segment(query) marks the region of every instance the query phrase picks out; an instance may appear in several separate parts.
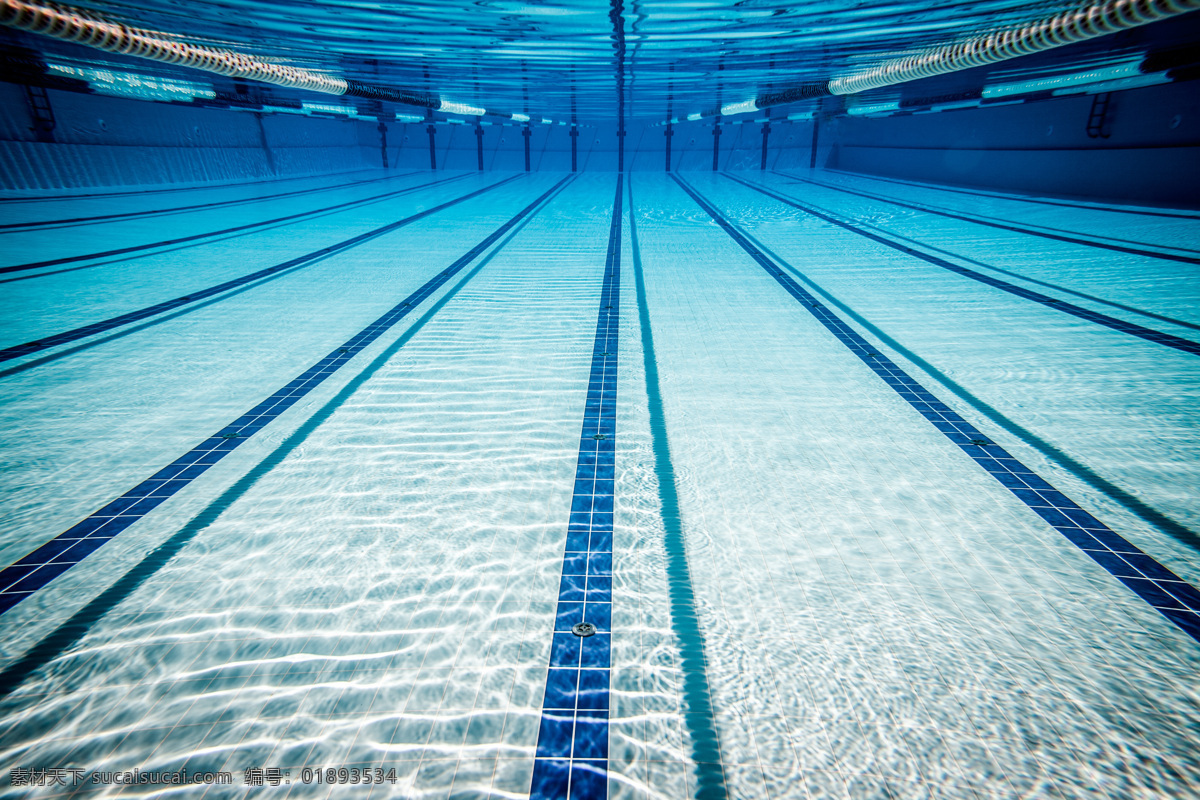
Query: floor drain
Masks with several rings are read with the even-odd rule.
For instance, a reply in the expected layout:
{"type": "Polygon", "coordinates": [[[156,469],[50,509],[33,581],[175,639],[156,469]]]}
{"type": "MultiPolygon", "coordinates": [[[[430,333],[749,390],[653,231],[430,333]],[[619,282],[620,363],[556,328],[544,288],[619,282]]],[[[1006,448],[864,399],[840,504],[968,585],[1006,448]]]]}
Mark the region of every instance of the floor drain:
{"type": "Polygon", "coordinates": [[[571,630],[576,636],[583,637],[590,637],[596,633],[596,629],[593,624],[586,622],[581,622],[574,625],[571,630]]]}
{"type": "Polygon", "coordinates": [[[604,440],[606,439],[606,435],[598,433],[591,437],[596,440],[604,440]]]}
{"type": "Polygon", "coordinates": [[[346,348],[339,348],[338,352],[344,354],[349,352],[350,351],[346,348]]]}
{"type": "Polygon", "coordinates": [[[977,438],[970,439],[970,444],[983,446],[992,444],[989,440],[977,438]]]}
{"type": "Polygon", "coordinates": [[[221,435],[223,439],[234,439],[239,438],[239,433],[226,433],[221,435]]]}

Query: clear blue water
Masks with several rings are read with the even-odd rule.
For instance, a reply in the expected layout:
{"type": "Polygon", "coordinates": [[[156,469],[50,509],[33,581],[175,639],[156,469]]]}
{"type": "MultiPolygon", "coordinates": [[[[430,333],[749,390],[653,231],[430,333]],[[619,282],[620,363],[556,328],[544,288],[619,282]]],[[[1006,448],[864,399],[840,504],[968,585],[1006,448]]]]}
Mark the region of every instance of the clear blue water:
{"type": "MultiPolygon", "coordinates": [[[[667,175],[630,178],[622,257],[609,796],[686,797],[696,788],[685,674],[672,612],[662,510],[633,248],[637,246],[654,363],[728,797],[1193,797],[1197,645],[967,459],[790,298],[667,175]]],[[[230,770],[238,779],[259,765],[290,769],[296,797],[329,791],[299,784],[300,769],[328,765],[395,767],[399,782],[375,790],[389,796],[524,796],[530,785],[615,178],[593,173],[570,183],[473,272],[460,274],[425,305],[225,460],[93,556],[0,618],[9,666],[182,528],[198,532],[5,699],[4,765],[84,765],[87,770],[230,770]]],[[[1200,580],[1193,549],[1166,536],[1047,455],[1059,449],[1188,527],[1196,526],[1195,357],[1067,316],[867,242],[720,176],[692,176],[687,182],[759,243],[896,343],[876,346],[988,435],[1187,581],[1200,580]],[[1051,447],[1044,452],[996,425],[957,394],[977,398],[1051,447]]],[[[562,177],[535,174],[271,282],[239,290],[5,378],[4,558],[10,563],[204,439],[384,311],[562,177]]],[[[782,174],[761,179],[773,189],[881,230],[1024,275],[1011,280],[1098,310],[1185,336],[1192,330],[1066,294],[1068,288],[1196,325],[1195,281],[1172,264],[1057,245],[1053,265],[1034,237],[882,207],[835,186],[1008,221],[1136,241],[1165,250],[1187,246],[1197,222],[992,198],[824,173],[819,188],[782,174]]],[[[6,285],[5,346],[145,306],[287,259],[495,181],[471,174],[457,182],[248,236],[6,285]]],[[[12,254],[29,261],[165,233],[182,234],[378,193],[373,184],[276,201],[8,236],[12,254]]],[[[162,200],[147,196],[12,205],[12,217],[143,211],[162,200]]],[[[247,189],[174,193],[172,204],[245,197],[247,189]]],[[[386,185],[421,185],[431,176],[413,174],[386,185]]]]}
{"type": "MultiPolygon", "coordinates": [[[[670,173],[433,171],[393,168],[172,184],[139,191],[111,184],[5,187],[0,213],[0,562],[0,797],[803,798],[807,799],[1200,798],[1200,508],[1196,386],[1200,386],[1200,211],[1015,194],[818,169],[670,173]]],[[[727,99],[772,86],[770,60],[796,54],[787,80],[830,74],[874,53],[1046,13],[1046,4],[626,4],[615,22],[604,4],[483,2],[459,13],[429,5],[131,2],[104,8],[148,27],[255,45],[256,53],[388,84],[435,87],[458,99],[611,123],[620,85],[629,118],[652,124],[664,110],[711,106],[715,73],[727,99]]],[[[195,129],[219,150],[226,132],[195,129]]]]}

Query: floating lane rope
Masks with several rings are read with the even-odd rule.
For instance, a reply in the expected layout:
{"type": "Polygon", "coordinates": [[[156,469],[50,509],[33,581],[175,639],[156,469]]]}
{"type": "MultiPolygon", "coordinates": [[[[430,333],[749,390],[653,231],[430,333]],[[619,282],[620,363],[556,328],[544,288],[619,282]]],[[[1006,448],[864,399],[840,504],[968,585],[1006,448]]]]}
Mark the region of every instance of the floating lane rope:
{"type": "MultiPolygon", "coordinates": [[[[1026,25],[990,31],[921,50],[913,54],[879,56],[875,66],[837,76],[827,81],[814,81],[686,116],[691,122],[703,118],[749,113],[775,106],[828,96],[849,95],[883,87],[999,62],[1105,36],[1200,9],[1200,0],[1108,0],[1100,3],[1087,4],[1026,25]]],[[[678,118],[661,124],[679,123],[678,118]]]]}
{"type": "Polygon", "coordinates": [[[131,27],[121,23],[106,21],[87,11],[55,4],[37,5],[19,0],[0,0],[0,24],[10,27],[102,50],[196,69],[226,76],[246,79],[268,84],[334,95],[345,95],[400,103],[455,115],[500,117],[519,122],[529,122],[532,118],[527,114],[498,112],[444,99],[436,95],[399,88],[372,85],[312,70],[273,63],[238,52],[186,43],[171,34],[131,27]]]}

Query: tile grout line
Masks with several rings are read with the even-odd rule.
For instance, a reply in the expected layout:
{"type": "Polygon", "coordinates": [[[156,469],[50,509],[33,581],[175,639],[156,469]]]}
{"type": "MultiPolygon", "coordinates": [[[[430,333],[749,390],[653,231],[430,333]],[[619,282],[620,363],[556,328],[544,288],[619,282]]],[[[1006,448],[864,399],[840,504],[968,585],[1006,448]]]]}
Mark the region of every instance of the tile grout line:
{"type": "Polygon", "coordinates": [[[546,684],[532,775],[530,800],[600,800],[608,796],[608,780],[615,443],[623,173],[618,175],[579,449],[546,684]],[[589,631],[573,632],[586,624],[589,631]]]}
{"type": "Polygon", "coordinates": [[[1200,643],[1200,592],[1154,559],[1117,534],[989,439],[881,353],[769,259],[712,206],[678,176],[672,176],[685,192],[757,263],[856,356],[938,430],[1035,513],[1129,589],[1193,639],[1200,643]]]}

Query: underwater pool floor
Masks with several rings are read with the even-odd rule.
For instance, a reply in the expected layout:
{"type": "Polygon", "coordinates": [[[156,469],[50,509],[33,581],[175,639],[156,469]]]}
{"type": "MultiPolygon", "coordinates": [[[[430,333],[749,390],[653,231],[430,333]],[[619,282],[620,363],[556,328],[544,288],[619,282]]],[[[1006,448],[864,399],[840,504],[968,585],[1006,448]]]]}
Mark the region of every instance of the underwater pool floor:
{"type": "Polygon", "coordinates": [[[4,428],[0,558],[0,796],[362,797],[863,798],[1200,798],[1200,503],[1198,213],[991,194],[832,172],[498,174],[374,172],[166,192],[1,201],[0,414],[4,428]],[[114,775],[179,771],[214,774],[212,784],[117,786],[114,775]]]}

